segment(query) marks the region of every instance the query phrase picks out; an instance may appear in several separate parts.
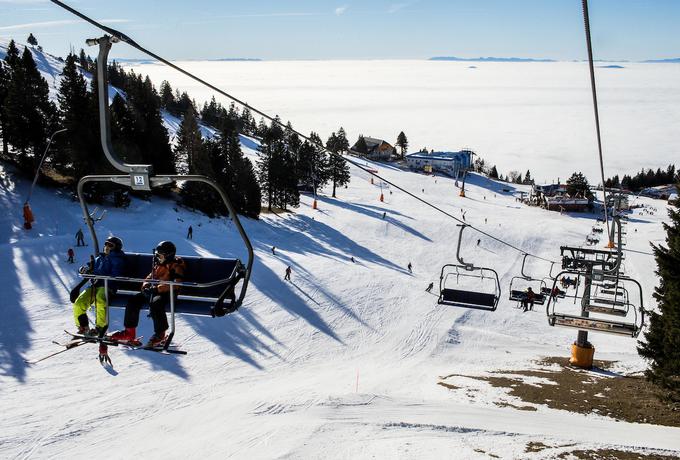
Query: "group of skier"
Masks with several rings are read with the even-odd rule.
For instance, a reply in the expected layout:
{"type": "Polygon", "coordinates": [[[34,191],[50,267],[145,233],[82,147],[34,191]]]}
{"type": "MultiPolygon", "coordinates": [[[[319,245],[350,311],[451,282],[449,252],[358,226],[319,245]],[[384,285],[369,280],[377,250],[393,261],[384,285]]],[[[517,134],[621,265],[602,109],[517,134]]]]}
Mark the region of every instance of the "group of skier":
{"type": "MultiPolygon", "coordinates": [[[[124,328],[106,337],[108,326],[107,310],[107,296],[115,296],[118,286],[115,280],[110,280],[105,285],[104,280],[95,278],[90,287],[79,293],[76,298],[72,298],[74,319],[79,334],[92,337],[103,338],[122,343],[137,344],[136,329],[138,325],[140,310],[148,304],[154,327],[154,333],[147,343],[146,347],[157,347],[165,344],[168,322],[165,310],[170,301],[170,286],[159,281],[181,282],[185,279],[186,263],[176,255],[176,246],[170,241],[162,241],[155,247],[153,268],[142,285],[139,293],[129,299],[125,309],[124,328]],[[95,306],[96,318],[95,327],[91,329],[86,312],[91,305],[95,306]]],[[[91,261],[80,269],[80,273],[108,277],[118,277],[125,276],[125,256],[122,239],[110,235],[105,241],[103,251],[97,258],[91,257],[91,261]]],[[[107,344],[100,342],[99,350],[100,360],[108,355],[107,344]]],[[[180,290],[177,286],[174,290],[174,296],[179,294],[180,290]]]]}

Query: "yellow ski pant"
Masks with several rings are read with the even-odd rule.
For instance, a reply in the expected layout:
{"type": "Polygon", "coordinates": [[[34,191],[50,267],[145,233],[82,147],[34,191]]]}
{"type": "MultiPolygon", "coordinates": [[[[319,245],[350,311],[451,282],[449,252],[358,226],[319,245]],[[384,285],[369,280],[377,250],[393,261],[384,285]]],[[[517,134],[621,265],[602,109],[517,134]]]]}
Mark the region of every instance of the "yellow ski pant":
{"type": "Polygon", "coordinates": [[[80,293],[73,306],[73,310],[75,325],[79,326],[78,317],[86,313],[89,307],[93,304],[95,305],[96,315],[96,326],[103,328],[107,326],[106,303],[106,294],[104,286],[95,288],[89,287],[80,293]],[[93,294],[93,289],[96,289],[96,293],[93,294]]]}

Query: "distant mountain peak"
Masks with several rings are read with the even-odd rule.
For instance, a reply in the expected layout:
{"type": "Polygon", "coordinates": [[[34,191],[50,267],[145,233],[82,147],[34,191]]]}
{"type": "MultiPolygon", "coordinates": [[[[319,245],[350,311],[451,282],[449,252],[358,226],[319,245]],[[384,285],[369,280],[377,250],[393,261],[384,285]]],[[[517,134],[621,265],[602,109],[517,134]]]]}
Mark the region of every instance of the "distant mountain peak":
{"type": "Polygon", "coordinates": [[[447,61],[470,62],[556,62],[552,59],[545,59],[523,58],[511,57],[507,58],[503,57],[486,57],[468,58],[464,58],[452,56],[439,56],[427,59],[433,61],[447,61]]]}

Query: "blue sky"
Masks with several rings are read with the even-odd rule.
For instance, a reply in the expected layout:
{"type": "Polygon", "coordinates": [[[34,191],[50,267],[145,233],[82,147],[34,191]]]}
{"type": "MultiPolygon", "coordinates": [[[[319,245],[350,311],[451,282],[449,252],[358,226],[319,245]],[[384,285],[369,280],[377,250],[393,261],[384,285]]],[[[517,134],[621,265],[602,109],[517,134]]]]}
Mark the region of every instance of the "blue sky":
{"type": "MultiPolygon", "coordinates": [[[[389,1],[375,0],[353,1],[299,0],[222,1],[214,0],[134,0],[64,0],[70,5],[133,37],[138,43],[169,59],[208,59],[242,57],[269,59],[417,59],[439,56],[477,57],[482,56],[551,58],[561,60],[586,59],[581,0],[437,0],[389,1]]],[[[636,60],[680,57],[680,0],[591,0],[589,4],[595,58],[636,60]]],[[[33,33],[46,50],[56,55],[65,55],[71,47],[78,49],[84,46],[84,39],[101,34],[46,0],[0,0],[0,37],[24,41],[29,32],[33,33]]],[[[142,57],[127,46],[117,46],[111,56],[125,58],[142,57]]]]}

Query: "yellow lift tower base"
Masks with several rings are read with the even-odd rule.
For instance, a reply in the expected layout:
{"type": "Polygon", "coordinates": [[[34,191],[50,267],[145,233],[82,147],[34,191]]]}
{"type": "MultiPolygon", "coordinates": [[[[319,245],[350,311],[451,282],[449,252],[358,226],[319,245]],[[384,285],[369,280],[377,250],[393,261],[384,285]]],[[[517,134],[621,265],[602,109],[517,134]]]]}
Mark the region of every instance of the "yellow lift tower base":
{"type": "Polygon", "coordinates": [[[595,349],[592,345],[586,347],[582,347],[574,343],[571,347],[571,353],[570,364],[574,366],[586,369],[592,368],[595,349]]]}

